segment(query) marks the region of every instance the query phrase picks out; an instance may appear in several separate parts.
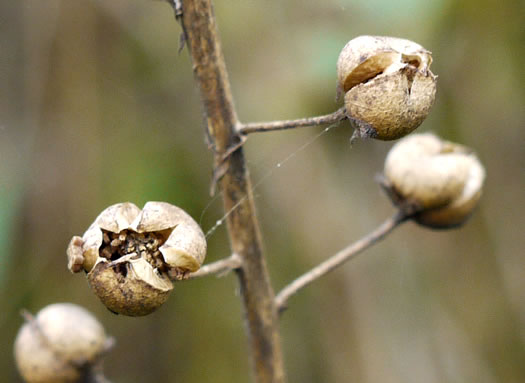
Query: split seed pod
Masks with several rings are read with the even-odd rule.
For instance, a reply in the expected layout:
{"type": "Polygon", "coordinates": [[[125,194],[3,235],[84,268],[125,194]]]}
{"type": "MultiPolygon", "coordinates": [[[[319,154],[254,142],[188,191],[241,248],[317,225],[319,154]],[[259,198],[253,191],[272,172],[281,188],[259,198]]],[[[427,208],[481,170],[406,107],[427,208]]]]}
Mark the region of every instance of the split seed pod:
{"type": "Polygon", "coordinates": [[[449,228],[458,226],[465,222],[469,217],[480,199],[485,175],[485,169],[472,151],[464,146],[442,140],[435,135],[427,133],[409,136],[401,140],[390,150],[385,161],[384,174],[389,192],[395,204],[402,206],[413,205],[419,211],[414,218],[419,224],[433,228],[449,228]]]}
{"type": "Polygon", "coordinates": [[[338,85],[338,94],[344,93],[344,101],[346,112],[356,129],[355,136],[376,138],[382,140],[394,140],[406,135],[418,127],[427,116],[434,102],[436,90],[436,76],[429,70],[432,60],[431,53],[415,42],[399,38],[374,36],[360,36],[348,42],[340,53],[337,63],[338,85]]]}
{"type": "Polygon", "coordinates": [[[14,351],[17,367],[24,380],[29,383],[65,383],[78,382],[83,375],[91,368],[98,364],[102,355],[109,349],[112,343],[112,339],[106,336],[104,329],[94,316],[82,307],[68,303],[51,304],[41,310],[35,318],[27,314],[26,323],[20,328],[14,344],[14,351]]]}
{"type": "Polygon", "coordinates": [[[113,205],[104,210],[81,238],[76,236],[71,241],[67,250],[68,260],[68,268],[73,272],[85,271],[91,287],[108,309],[116,313],[132,316],[140,316],[150,314],[166,301],[173,287],[172,280],[185,279],[189,273],[198,270],[204,261],[206,250],[206,240],[201,228],[186,212],[176,206],[163,202],[147,202],[142,211],[132,203],[127,202],[113,205]]]}

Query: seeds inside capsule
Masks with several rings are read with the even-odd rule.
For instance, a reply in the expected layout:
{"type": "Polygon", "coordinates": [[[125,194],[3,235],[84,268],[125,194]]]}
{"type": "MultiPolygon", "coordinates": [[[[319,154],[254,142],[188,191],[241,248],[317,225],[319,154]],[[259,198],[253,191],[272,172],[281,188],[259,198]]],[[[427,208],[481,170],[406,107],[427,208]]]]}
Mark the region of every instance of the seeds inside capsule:
{"type": "MultiPolygon", "coordinates": [[[[115,261],[126,255],[135,254],[135,258],[144,258],[152,267],[160,272],[168,272],[170,268],[165,262],[159,248],[164,244],[172,230],[167,230],[155,232],[138,233],[131,230],[124,230],[119,233],[114,233],[103,229],[103,242],[99,250],[99,255],[109,261],[115,261]]],[[[127,269],[126,267],[119,267],[119,272],[125,276],[127,269]]]]}

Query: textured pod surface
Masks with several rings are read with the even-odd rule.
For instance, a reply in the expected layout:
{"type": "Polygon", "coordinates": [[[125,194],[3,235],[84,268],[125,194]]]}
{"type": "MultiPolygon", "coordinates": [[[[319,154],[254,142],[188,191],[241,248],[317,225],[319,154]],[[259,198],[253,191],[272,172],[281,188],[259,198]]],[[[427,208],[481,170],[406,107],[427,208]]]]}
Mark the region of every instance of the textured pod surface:
{"type": "Polygon", "coordinates": [[[337,63],[338,83],[338,93],[344,93],[344,101],[347,114],[355,123],[358,136],[390,140],[400,138],[417,128],[427,116],[434,102],[436,89],[436,76],[429,70],[432,59],[431,54],[420,45],[408,40],[390,37],[372,36],[360,36],[348,42],[341,52],[337,63]]]}
{"type": "Polygon", "coordinates": [[[192,272],[198,270],[204,261],[206,253],[206,242],[205,237],[199,225],[185,212],[181,209],[173,205],[162,202],[148,202],[145,206],[141,218],[137,224],[136,232],[146,232],[167,230],[172,230],[170,235],[164,243],[159,249],[162,254],[165,261],[170,267],[178,268],[192,272]]]}
{"type": "Polygon", "coordinates": [[[392,147],[385,161],[384,174],[394,194],[399,197],[397,203],[409,202],[417,205],[422,211],[416,215],[415,219],[418,223],[435,228],[445,228],[457,226],[463,223],[470,215],[480,199],[485,175],[485,170],[473,152],[464,146],[445,141],[432,134],[420,134],[407,137],[392,147]]]}
{"type": "Polygon", "coordinates": [[[163,202],[148,202],[142,210],[133,204],[128,202],[110,206],[99,215],[82,237],[73,237],[68,248],[68,267],[73,273],[84,269],[88,274],[88,282],[101,301],[113,312],[133,316],[147,315],[164,303],[173,287],[172,280],[184,279],[189,273],[198,270],[204,261],[206,250],[205,236],[196,222],[183,210],[173,205],[163,202]]]}
{"type": "Polygon", "coordinates": [[[20,329],[15,342],[14,350],[17,366],[24,380],[30,383],[58,383],[75,382],[80,378],[80,368],[95,362],[100,355],[106,350],[108,340],[102,326],[88,311],[74,304],[61,303],[48,306],[39,312],[35,318],[25,323],[20,329]]]}
{"type": "Polygon", "coordinates": [[[121,314],[131,316],[141,316],[146,315],[154,311],[166,301],[173,286],[169,279],[154,272],[152,267],[143,259],[130,259],[119,262],[100,262],[95,267],[88,275],[88,281],[90,286],[102,302],[110,311],[121,314]]]}

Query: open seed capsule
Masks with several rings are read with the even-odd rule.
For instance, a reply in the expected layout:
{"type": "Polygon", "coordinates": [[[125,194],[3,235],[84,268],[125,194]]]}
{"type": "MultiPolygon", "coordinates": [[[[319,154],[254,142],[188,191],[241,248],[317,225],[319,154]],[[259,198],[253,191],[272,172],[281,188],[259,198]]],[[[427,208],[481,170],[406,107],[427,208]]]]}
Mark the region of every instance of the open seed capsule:
{"type": "Polygon", "coordinates": [[[127,202],[110,206],[101,213],[82,237],[73,237],[68,248],[68,267],[73,272],[84,270],[88,273],[88,282],[96,294],[109,309],[116,313],[132,316],[147,315],[164,303],[173,287],[172,281],[184,279],[191,272],[198,270],[204,261],[206,250],[205,236],[197,223],[182,209],[165,202],[148,202],[142,210],[132,203],[127,202]]]}

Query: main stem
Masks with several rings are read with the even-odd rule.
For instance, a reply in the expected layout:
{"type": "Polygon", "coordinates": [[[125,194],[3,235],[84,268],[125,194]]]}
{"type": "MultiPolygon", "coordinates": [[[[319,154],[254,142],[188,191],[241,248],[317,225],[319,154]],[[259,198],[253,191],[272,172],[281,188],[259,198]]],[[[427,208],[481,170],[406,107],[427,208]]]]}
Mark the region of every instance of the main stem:
{"type": "Polygon", "coordinates": [[[262,252],[260,231],[256,217],[248,172],[242,148],[235,151],[224,160],[224,155],[230,148],[239,143],[239,138],[236,128],[238,122],[212,7],[211,0],[183,0],[181,20],[193,64],[194,77],[199,88],[206,116],[207,130],[215,156],[215,174],[222,193],[225,212],[231,212],[227,217],[227,226],[232,252],[240,255],[242,266],[237,270],[244,306],[255,378],[258,383],[277,383],[285,381],[277,313],[274,303],[274,296],[262,252]]]}

